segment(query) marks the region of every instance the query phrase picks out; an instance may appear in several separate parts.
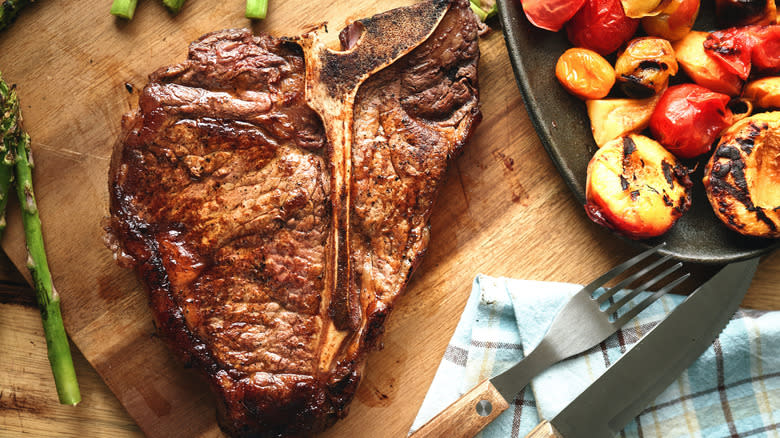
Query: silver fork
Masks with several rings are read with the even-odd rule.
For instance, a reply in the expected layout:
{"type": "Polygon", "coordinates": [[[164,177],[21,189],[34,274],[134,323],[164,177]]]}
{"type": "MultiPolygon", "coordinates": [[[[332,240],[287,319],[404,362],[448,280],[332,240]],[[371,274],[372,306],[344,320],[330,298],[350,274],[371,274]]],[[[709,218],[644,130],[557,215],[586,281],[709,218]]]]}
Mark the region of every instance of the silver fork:
{"type": "Polygon", "coordinates": [[[578,354],[598,344],[615,332],[655,301],[673,289],[688,278],[690,274],[686,273],[674,279],[634,306],[617,317],[616,312],[643,291],[647,291],[656,284],[668,278],[683,265],[679,262],[670,266],[635,288],[602,311],[601,306],[620,291],[625,290],[639,279],[670,260],[672,256],[665,256],[645,266],[608,289],[604,285],[642,262],[666,245],[663,243],[632,258],[608,271],[576,293],[558,313],[541,341],[518,365],[491,379],[494,385],[505,398],[512,397],[518,392],[508,388],[522,388],[537,374],[548,367],[564,359],[578,354]],[[595,297],[593,294],[601,288],[604,292],[595,297]]]}
{"type": "Polygon", "coordinates": [[[556,316],[540,343],[518,363],[497,376],[482,382],[412,434],[409,438],[446,437],[472,437],[508,407],[512,399],[533,377],[546,368],[564,359],[580,353],[600,343],[659,298],[673,289],[689,277],[688,273],[675,278],[636,305],[617,316],[617,311],[643,291],[647,291],[682,267],[682,263],[676,263],[637,286],[605,309],[601,309],[605,302],[668,261],[672,256],[666,256],[644,266],[640,265],[665,245],[661,244],[642,253],[615,267],[586,286],[572,297],[556,316]],[[612,287],[606,288],[605,284],[615,279],[628,270],[640,266],[638,270],[612,287]],[[601,288],[604,292],[596,296],[592,295],[601,288]]]}

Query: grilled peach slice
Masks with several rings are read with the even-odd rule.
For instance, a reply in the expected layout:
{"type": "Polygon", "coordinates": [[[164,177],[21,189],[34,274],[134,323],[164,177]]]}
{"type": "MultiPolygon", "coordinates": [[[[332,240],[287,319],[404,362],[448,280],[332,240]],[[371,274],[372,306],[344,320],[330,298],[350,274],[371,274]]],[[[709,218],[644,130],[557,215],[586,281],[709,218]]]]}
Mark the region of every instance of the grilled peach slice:
{"type": "Polygon", "coordinates": [[[648,127],[650,119],[661,96],[660,93],[645,99],[621,99],[623,98],[587,100],[586,106],[591,124],[591,129],[596,144],[600,147],[612,140],[633,133],[639,133],[648,127]]]}
{"type": "Polygon", "coordinates": [[[743,91],[743,97],[752,102],[756,107],[766,109],[780,109],[780,75],[773,77],[768,77],[749,82],[745,87],[743,91]]]}
{"type": "Polygon", "coordinates": [[[692,183],[687,169],[669,152],[657,142],[645,136],[632,134],[612,141],[600,148],[591,159],[587,171],[585,210],[589,217],[595,222],[633,239],[641,239],[661,235],[670,229],[681,215],[690,207],[692,183]]]}
{"type": "Polygon", "coordinates": [[[698,15],[700,4],[700,0],[673,0],[661,11],[660,15],[644,17],[641,21],[641,24],[646,33],[653,36],[664,38],[670,41],[675,41],[681,39],[691,30],[698,15]]]}
{"type": "Polygon", "coordinates": [[[728,227],[744,235],[771,238],[780,238],[780,110],[758,114],[742,119],[726,130],[706,167],[703,180],[709,200],[717,217],[728,227]]]}

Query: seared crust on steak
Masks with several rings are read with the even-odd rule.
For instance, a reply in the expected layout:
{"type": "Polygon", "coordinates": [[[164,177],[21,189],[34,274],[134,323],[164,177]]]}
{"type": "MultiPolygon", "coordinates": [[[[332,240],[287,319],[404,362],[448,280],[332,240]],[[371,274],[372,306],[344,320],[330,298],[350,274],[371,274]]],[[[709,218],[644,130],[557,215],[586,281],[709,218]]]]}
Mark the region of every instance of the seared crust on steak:
{"type": "Polygon", "coordinates": [[[360,296],[360,325],[353,331],[333,333],[328,329],[330,314],[322,303],[332,214],[329,151],[320,118],[305,104],[303,51],[295,43],[242,29],[210,33],[191,44],[187,61],[155,71],[140,96],[138,110],[124,117],[122,137],[113,154],[109,177],[111,228],[125,264],[134,267],[147,288],[157,329],[172,350],[186,363],[203,372],[216,393],[221,427],[231,435],[269,437],[311,435],[344,416],[359,382],[366,352],[377,345],[384,321],[429,242],[428,218],[449,159],[459,151],[479,120],[477,81],[477,25],[467,1],[456,1],[432,36],[412,52],[367,80],[359,90],[354,111],[350,227],[353,290],[360,296]]]}

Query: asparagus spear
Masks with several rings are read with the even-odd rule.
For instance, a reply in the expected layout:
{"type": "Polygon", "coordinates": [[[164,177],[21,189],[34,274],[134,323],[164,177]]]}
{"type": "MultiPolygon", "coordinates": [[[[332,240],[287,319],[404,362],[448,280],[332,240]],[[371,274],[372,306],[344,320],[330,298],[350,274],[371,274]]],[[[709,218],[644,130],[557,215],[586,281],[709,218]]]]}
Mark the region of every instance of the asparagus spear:
{"type": "Polygon", "coordinates": [[[12,23],[21,9],[34,1],[35,0],[0,0],[0,31],[12,23]]]}
{"type": "Polygon", "coordinates": [[[180,11],[185,0],[163,0],[163,4],[173,13],[175,14],[179,12],[180,11]]]}
{"type": "Polygon", "coordinates": [[[114,0],[110,9],[110,13],[116,16],[129,20],[133,18],[134,13],[137,4],[137,0],[114,0]]]}
{"type": "Polygon", "coordinates": [[[246,10],[245,14],[246,18],[255,19],[263,19],[266,17],[268,5],[268,0],[247,0],[246,5],[246,10]]]}
{"type": "Polygon", "coordinates": [[[80,393],[66,333],[63,324],[60,308],[60,297],[53,285],[45,253],[40,221],[32,184],[32,159],[29,134],[18,128],[16,138],[16,157],[15,168],[17,193],[20,203],[28,253],[27,265],[32,277],[36,293],[36,297],[41,314],[48,351],[48,356],[52,369],[60,403],[74,405],[81,400],[80,393]]]}
{"type": "Polygon", "coordinates": [[[13,177],[14,151],[15,145],[13,141],[18,128],[17,115],[19,113],[18,100],[13,88],[9,87],[2,79],[2,75],[0,75],[0,239],[6,227],[6,207],[12,181],[13,177]]]}

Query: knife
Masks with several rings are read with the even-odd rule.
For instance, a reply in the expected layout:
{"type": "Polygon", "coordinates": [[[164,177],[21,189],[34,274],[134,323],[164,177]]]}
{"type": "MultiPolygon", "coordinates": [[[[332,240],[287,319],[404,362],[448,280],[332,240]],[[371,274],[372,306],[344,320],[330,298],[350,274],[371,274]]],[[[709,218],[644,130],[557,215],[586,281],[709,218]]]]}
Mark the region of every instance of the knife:
{"type": "Polygon", "coordinates": [[[748,260],[727,265],[689,296],[582,393],[550,421],[544,421],[528,434],[525,438],[590,438],[611,437],[615,435],[665,389],[709,347],[734,314],[747,291],[759,262],[758,258],[748,260]]]}

